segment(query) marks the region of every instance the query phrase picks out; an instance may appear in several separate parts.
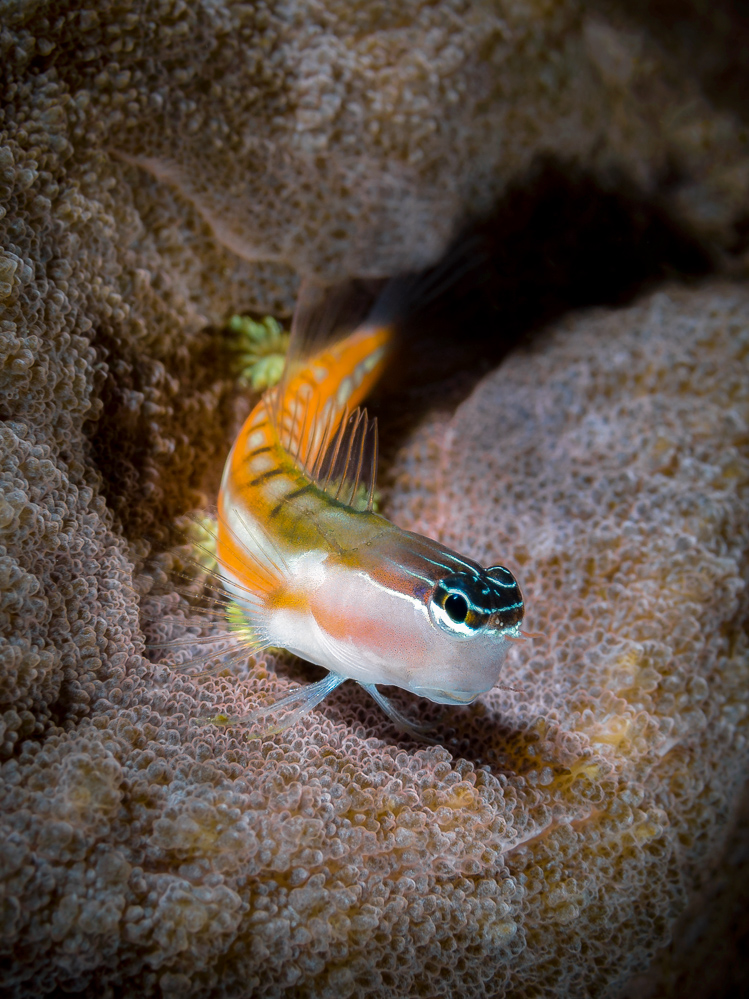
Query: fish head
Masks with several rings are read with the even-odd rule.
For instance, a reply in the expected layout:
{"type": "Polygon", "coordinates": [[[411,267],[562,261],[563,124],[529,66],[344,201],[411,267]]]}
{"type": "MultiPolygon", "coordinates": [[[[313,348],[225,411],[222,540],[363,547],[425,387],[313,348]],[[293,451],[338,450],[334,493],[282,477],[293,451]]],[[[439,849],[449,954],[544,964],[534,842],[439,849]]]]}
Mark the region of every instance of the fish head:
{"type": "Polygon", "coordinates": [[[421,669],[412,671],[409,690],[436,702],[450,704],[467,704],[496,685],[511,640],[517,639],[524,612],[523,598],[518,583],[510,570],[500,564],[484,568],[465,560],[464,566],[439,578],[425,598],[430,631],[426,644],[431,647],[431,653],[421,669]]]}
{"type": "Polygon", "coordinates": [[[310,603],[316,627],[306,629],[305,635],[320,635],[316,655],[295,645],[295,651],[335,671],[361,682],[397,686],[440,703],[467,704],[496,684],[511,641],[517,640],[523,616],[523,600],[517,581],[509,569],[498,564],[485,568],[431,540],[392,527],[377,539],[377,544],[359,547],[355,563],[348,559],[318,585],[310,603]]]}

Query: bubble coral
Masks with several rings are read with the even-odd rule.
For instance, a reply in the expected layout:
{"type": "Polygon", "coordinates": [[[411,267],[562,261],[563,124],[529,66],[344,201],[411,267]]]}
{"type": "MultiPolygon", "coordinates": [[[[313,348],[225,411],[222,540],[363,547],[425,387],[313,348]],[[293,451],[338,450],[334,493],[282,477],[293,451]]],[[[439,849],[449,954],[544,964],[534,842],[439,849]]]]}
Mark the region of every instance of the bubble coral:
{"type": "Polygon", "coordinates": [[[0,37],[0,612],[3,645],[0,684],[0,981],[6,993],[348,995],[583,994],[615,987],[664,940],[710,849],[718,847],[740,776],[745,719],[746,412],[746,295],[726,288],[652,299],[631,310],[570,321],[533,352],[517,356],[448,422],[438,420],[402,454],[403,481],[392,497],[392,511],[480,557],[494,551],[518,569],[544,639],[518,651],[507,680],[524,692],[499,691],[472,711],[441,719],[447,748],[421,749],[403,740],[345,687],[298,731],[260,745],[196,721],[209,708],[248,705],[284,684],[255,664],[247,683],[228,676],[201,683],[155,670],[143,655],[142,621],[168,637],[186,629],[178,597],[147,595],[136,571],[149,534],[196,502],[205,475],[232,439],[229,390],[204,329],[236,312],[289,314],[297,274],[382,274],[434,258],[465,213],[481,211],[542,152],[576,162],[607,180],[623,176],[717,247],[730,248],[740,232],[748,175],[741,126],[733,111],[716,109],[647,32],[575,5],[413,3],[394,15],[375,5],[147,2],[89,6],[17,1],[3,4],[0,37]]]}

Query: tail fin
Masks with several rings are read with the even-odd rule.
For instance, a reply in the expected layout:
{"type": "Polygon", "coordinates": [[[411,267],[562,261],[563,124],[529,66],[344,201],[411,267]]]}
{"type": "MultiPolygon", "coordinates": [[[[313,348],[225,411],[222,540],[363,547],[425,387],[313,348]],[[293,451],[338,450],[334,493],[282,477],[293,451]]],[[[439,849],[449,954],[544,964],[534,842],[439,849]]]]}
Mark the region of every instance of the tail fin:
{"type": "Polygon", "coordinates": [[[282,446],[306,475],[337,499],[352,505],[360,505],[366,496],[366,507],[370,510],[374,490],[377,450],[377,427],[360,408],[386,368],[396,345],[397,334],[408,324],[428,313],[442,298],[447,290],[464,280],[467,274],[477,274],[485,257],[478,237],[460,241],[437,266],[419,273],[408,274],[380,283],[350,281],[327,289],[305,280],[300,290],[283,378],[268,400],[270,415],[282,446]]]}
{"type": "Polygon", "coordinates": [[[373,325],[367,319],[341,338],[341,330],[348,327],[342,316],[351,303],[342,288],[334,289],[326,298],[316,287],[304,285],[294,323],[284,377],[269,399],[268,409],[281,444],[300,470],[333,498],[354,508],[371,510],[375,484],[377,457],[377,426],[359,406],[379,380],[388,361],[393,341],[393,329],[386,325],[373,325]]]}

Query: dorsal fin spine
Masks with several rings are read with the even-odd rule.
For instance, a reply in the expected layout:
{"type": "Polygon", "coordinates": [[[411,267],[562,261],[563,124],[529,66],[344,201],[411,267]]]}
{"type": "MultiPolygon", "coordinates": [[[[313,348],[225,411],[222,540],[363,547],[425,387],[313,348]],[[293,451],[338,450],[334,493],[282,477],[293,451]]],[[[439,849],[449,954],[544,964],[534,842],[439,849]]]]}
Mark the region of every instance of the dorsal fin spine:
{"type": "Polygon", "coordinates": [[[268,411],[276,430],[278,442],[298,469],[334,500],[360,510],[372,511],[376,473],[377,445],[377,425],[359,405],[379,377],[386,363],[392,332],[388,326],[365,326],[357,327],[348,337],[305,359],[303,367],[292,370],[268,401],[268,411]],[[361,486],[365,496],[356,498],[361,486]]]}
{"type": "Polygon", "coordinates": [[[344,434],[348,437],[346,455],[344,463],[344,474],[342,474],[334,499],[338,500],[345,480],[345,472],[349,467],[353,447],[361,418],[361,411],[355,411],[347,420],[345,426],[344,434]]]}
{"type": "Polygon", "coordinates": [[[349,501],[349,505],[353,506],[361,474],[368,427],[368,418],[366,408],[360,412],[358,424],[363,422],[362,431],[362,439],[359,451],[356,473],[351,490],[349,501]]]}
{"type": "Polygon", "coordinates": [[[315,394],[314,401],[315,411],[311,421],[307,445],[302,465],[304,469],[309,471],[310,467],[310,462],[314,444],[315,434],[314,430],[319,416],[320,404],[319,396],[315,394]]]}
{"type": "Polygon", "coordinates": [[[327,475],[324,483],[322,487],[324,492],[326,490],[334,468],[338,459],[338,456],[345,431],[348,418],[348,410],[346,409],[340,422],[334,445],[334,451],[331,457],[327,475]]]}
{"type": "MultiPolygon", "coordinates": [[[[301,424],[297,438],[297,445],[294,457],[295,462],[299,463],[299,458],[306,431],[310,407],[308,399],[306,404],[303,406],[301,424]]],[[[304,466],[304,462],[300,463],[304,466]]]]}
{"type": "Polygon", "coordinates": [[[323,433],[314,462],[310,470],[310,475],[316,482],[320,474],[325,453],[328,447],[329,439],[333,429],[333,415],[327,401],[323,408],[323,412],[328,409],[323,428],[323,433]]]}
{"type": "MultiPolygon", "coordinates": [[[[372,423],[372,435],[373,439],[372,448],[372,466],[376,471],[378,463],[378,428],[376,416],[372,423]]],[[[366,511],[372,513],[374,502],[374,495],[376,479],[376,475],[372,475],[370,478],[366,511]]]]}

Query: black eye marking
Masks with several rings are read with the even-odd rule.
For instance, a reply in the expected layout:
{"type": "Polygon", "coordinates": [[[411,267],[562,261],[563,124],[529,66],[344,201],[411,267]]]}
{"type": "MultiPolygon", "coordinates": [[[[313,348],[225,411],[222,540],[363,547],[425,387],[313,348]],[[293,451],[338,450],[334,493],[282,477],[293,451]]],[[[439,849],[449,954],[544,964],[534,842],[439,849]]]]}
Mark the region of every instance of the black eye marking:
{"type": "Polygon", "coordinates": [[[485,571],[492,580],[501,585],[515,586],[517,585],[513,574],[506,567],[499,565],[488,567],[485,571]]]}
{"type": "Polygon", "coordinates": [[[468,638],[481,632],[488,627],[494,630],[504,630],[516,628],[522,622],[524,610],[523,598],[512,572],[503,566],[491,566],[473,573],[463,572],[453,574],[440,580],[433,591],[430,611],[436,623],[458,637],[468,638]]]}
{"type": "Polygon", "coordinates": [[[455,623],[460,624],[464,623],[468,615],[469,608],[467,600],[461,595],[456,593],[452,593],[447,596],[444,604],[444,608],[448,615],[455,623]]]}
{"type": "Polygon", "coordinates": [[[516,580],[511,572],[505,566],[497,565],[488,567],[485,571],[487,576],[494,585],[494,610],[492,616],[494,623],[498,626],[508,628],[518,626],[522,621],[524,613],[524,605],[522,595],[516,580]]]}

